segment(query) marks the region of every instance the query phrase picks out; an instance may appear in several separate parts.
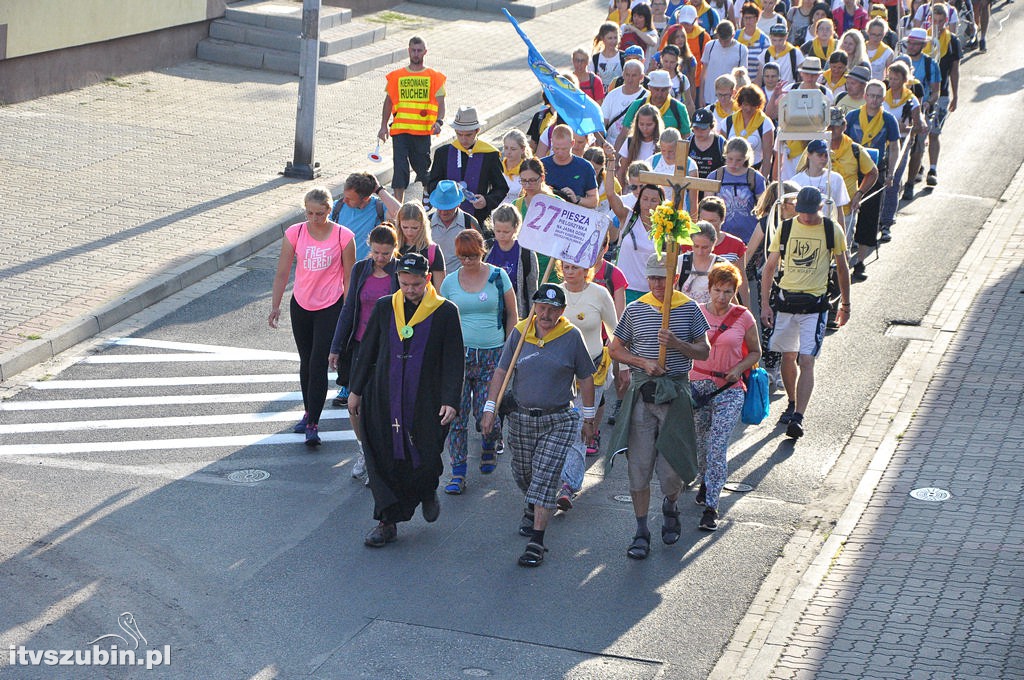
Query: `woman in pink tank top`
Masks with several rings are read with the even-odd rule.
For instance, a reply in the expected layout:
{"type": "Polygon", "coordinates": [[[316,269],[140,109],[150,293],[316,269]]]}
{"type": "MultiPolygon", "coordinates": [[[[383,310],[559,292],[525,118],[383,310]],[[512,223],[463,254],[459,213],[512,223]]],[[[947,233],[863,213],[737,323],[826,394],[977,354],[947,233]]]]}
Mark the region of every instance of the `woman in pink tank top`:
{"type": "Polygon", "coordinates": [[[300,359],[300,380],[305,412],[302,419],[294,428],[295,433],[304,433],[307,446],[313,447],[320,444],[318,423],[327,395],[327,372],[330,347],[355,259],[354,235],[350,230],[327,219],[333,202],[330,191],[323,187],[315,187],[306,194],[304,200],[306,221],[290,226],[285,232],[272,291],[272,307],[267,321],[272,328],[278,328],[281,301],[294,264],[295,278],[290,306],[290,317],[293,334],[300,359]]]}

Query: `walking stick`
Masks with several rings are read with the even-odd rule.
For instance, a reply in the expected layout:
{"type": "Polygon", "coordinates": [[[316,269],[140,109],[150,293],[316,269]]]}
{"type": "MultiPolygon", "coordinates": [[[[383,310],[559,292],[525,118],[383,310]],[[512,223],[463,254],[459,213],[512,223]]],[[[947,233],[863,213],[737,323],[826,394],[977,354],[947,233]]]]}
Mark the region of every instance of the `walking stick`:
{"type": "MultiPolygon", "coordinates": [[[[512,356],[508,369],[505,375],[499,392],[495,401],[495,415],[498,411],[515,368],[515,366],[524,344],[526,335],[534,322],[535,314],[535,303],[532,302],[530,312],[527,318],[528,322],[520,338],[512,356]]],[[[538,285],[542,285],[547,282],[554,265],[555,258],[551,257],[548,262],[544,273],[542,279],[538,285]]]]}

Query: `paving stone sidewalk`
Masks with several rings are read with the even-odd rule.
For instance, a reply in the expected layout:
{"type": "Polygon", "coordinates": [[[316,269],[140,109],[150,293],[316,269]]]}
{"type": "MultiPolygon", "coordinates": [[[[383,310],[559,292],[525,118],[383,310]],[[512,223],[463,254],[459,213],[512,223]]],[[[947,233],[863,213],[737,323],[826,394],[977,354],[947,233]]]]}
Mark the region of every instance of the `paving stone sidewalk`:
{"type": "MultiPolygon", "coordinates": [[[[300,219],[301,196],[312,184],[279,175],[293,155],[297,77],[194,60],[159,71],[136,74],[75,91],[0,108],[0,174],[4,176],[0,222],[0,380],[44,360],[166,296],[279,239],[282,226],[300,219]]],[[[499,122],[539,102],[539,87],[526,65],[526,48],[501,14],[460,11],[455,21],[451,9],[404,3],[387,14],[389,38],[404,39],[418,33],[428,42],[427,64],[448,74],[449,121],[458,105],[476,105],[483,117],[499,122]]],[[[379,124],[385,74],[389,66],[344,82],[324,82],[319,89],[315,158],[325,169],[319,182],[337,188],[351,171],[390,171],[390,145],[382,165],[369,162],[379,124]]],[[[549,62],[568,69],[573,48],[589,43],[607,12],[604,0],[585,0],[522,24],[549,62]]]]}
{"type": "Polygon", "coordinates": [[[922,324],[920,346],[915,359],[926,370],[932,361],[936,367],[906,428],[895,436],[891,458],[873,463],[867,477],[877,474],[877,483],[854,526],[836,551],[822,551],[827,570],[785,642],[770,678],[1001,678],[1024,678],[1024,425],[1024,200],[1024,172],[1019,172],[986,229],[989,235],[962,263],[922,324]],[[928,486],[950,492],[948,501],[917,500],[908,493],[928,486]]]}

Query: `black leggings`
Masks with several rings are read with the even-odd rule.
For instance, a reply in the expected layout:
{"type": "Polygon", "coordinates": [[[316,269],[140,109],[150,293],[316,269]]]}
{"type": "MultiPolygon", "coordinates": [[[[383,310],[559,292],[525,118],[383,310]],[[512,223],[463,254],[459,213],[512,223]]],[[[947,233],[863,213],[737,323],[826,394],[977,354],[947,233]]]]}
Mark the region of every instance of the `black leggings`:
{"type": "Polygon", "coordinates": [[[342,306],[342,298],[329,307],[314,311],[305,310],[292,296],[290,304],[290,317],[293,334],[300,359],[300,381],[304,404],[309,424],[317,425],[325,403],[328,390],[328,359],[331,345],[342,306]]]}

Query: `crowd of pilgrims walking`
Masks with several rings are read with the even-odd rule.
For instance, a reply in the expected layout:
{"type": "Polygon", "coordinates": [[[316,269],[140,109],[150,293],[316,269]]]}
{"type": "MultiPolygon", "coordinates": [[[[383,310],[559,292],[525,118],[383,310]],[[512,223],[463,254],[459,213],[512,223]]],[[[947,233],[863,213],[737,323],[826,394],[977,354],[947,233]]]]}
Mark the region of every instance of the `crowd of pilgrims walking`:
{"type": "Polygon", "coordinates": [[[445,74],[427,66],[428,47],[420,37],[409,41],[409,64],[388,74],[378,138],[391,144],[395,170],[389,191],[367,172],[350,175],[336,201],[325,187],[304,195],[305,220],[287,229],[274,282],[269,324],[278,327],[282,297],[295,268],[289,317],[298,352],[305,413],[294,429],[315,450],[330,371],[337,372],[335,407],[347,407],[361,449],[350,472],[372,490],[374,525],[364,544],[380,548],[398,539],[398,523],[410,520],[419,506],[427,523],[440,516],[439,490],[458,497],[493,473],[503,453],[525,502],[516,530],[528,540],[518,564],[533,568],[545,561],[547,523],[555,511],[568,512],[579,499],[589,459],[604,454],[606,471],[623,451],[636,523],[626,556],[643,560],[652,549],[648,518],[653,475],[660,485],[663,544],[680,540],[684,490],[696,486],[696,529],[716,530],[730,442],[745,401],[744,374],[759,363],[788,402],[778,423],[794,441],[805,434],[804,416],[814,385],[814,365],[827,331],[850,320],[850,283],[866,281],[869,255],[894,237],[900,201],[914,200],[917,182],[936,187],[942,124],[958,107],[959,64],[966,48],[987,49],[988,0],[958,6],[919,0],[866,4],[856,0],[781,2],[614,0],[591,45],[577,47],[564,74],[601,105],[606,135],[577,135],[546,102],[525,131],[509,129],[492,146],[479,135],[486,123],[469,101],[447,116],[445,74]],[[604,213],[612,222],[595,262],[587,268],[522,248],[516,239],[532,200],[543,195],[604,213]],[[653,251],[651,212],[673,195],[670,187],[639,182],[642,172],[674,173],[681,162],[687,175],[721,182],[718,192],[685,191],[680,201],[697,225],[675,273],[653,251]],[[817,89],[828,102],[827,138],[776,143],[779,113],[787,91],[817,89]],[[431,151],[431,140],[449,125],[455,138],[431,151]],[[415,174],[424,200],[405,200],[415,174]],[[679,141],[688,141],[688,158],[676,156],[679,141]]]}

